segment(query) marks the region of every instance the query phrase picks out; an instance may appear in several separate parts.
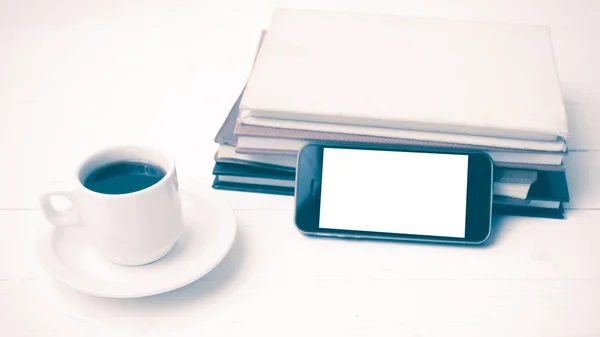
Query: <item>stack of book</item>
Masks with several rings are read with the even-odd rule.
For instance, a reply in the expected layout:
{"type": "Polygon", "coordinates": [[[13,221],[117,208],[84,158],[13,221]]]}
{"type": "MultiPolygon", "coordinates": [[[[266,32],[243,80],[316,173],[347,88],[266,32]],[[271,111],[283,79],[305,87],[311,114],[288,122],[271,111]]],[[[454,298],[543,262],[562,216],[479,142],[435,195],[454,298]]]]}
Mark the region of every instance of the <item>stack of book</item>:
{"type": "Polygon", "coordinates": [[[477,149],[487,152],[494,161],[494,210],[500,213],[563,217],[563,203],[570,201],[563,158],[567,153],[568,126],[548,29],[544,27],[431,19],[419,19],[380,15],[297,10],[276,10],[267,32],[263,35],[252,72],[245,87],[215,138],[220,147],[215,155],[214,188],[293,195],[297,151],[310,141],[344,142],[437,148],[477,149]]]}

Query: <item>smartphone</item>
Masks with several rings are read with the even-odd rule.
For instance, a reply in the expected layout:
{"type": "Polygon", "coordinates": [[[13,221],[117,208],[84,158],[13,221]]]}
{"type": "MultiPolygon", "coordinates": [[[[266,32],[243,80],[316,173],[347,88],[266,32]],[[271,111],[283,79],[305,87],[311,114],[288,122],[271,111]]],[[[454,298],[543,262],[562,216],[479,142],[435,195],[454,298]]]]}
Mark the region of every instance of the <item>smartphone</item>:
{"type": "Polygon", "coordinates": [[[374,147],[359,145],[342,145],[311,143],[302,148],[298,156],[295,196],[295,222],[298,229],[305,234],[343,237],[479,244],[487,240],[491,230],[491,215],[493,192],[493,161],[484,151],[434,151],[427,149],[374,147]]]}

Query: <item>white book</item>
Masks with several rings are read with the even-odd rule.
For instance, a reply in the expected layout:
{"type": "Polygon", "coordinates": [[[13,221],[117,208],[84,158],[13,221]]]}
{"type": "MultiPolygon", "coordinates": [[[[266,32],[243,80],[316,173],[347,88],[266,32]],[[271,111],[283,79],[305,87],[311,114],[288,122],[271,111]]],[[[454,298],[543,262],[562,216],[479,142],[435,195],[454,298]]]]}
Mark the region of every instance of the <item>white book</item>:
{"type": "Polygon", "coordinates": [[[295,181],[291,180],[272,179],[266,178],[249,177],[233,176],[223,175],[219,175],[218,178],[219,181],[226,182],[242,184],[259,185],[268,186],[289,187],[293,188],[295,185],[295,181]]]}
{"type": "Polygon", "coordinates": [[[255,163],[260,163],[268,165],[291,168],[295,169],[296,165],[296,155],[283,155],[261,154],[238,153],[235,146],[223,145],[219,145],[215,158],[216,161],[230,162],[235,163],[246,163],[250,162],[255,163]]]}
{"type": "Polygon", "coordinates": [[[560,151],[566,149],[567,123],[548,27],[474,22],[304,10],[276,10],[260,49],[240,105],[240,122],[250,125],[428,140],[541,151],[560,151]]]}
{"type": "MultiPolygon", "coordinates": [[[[304,146],[309,143],[308,141],[293,139],[270,138],[264,137],[253,137],[239,136],[237,142],[237,146],[242,152],[247,153],[253,151],[259,152],[262,151],[279,151],[293,153],[297,152],[304,146]]],[[[495,162],[546,165],[561,165],[563,160],[563,155],[556,153],[545,153],[541,152],[535,153],[510,152],[500,151],[485,151],[495,162]]],[[[252,154],[258,157],[259,154],[252,154]]]]}
{"type": "Polygon", "coordinates": [[[529,184],[507,183],[494,182],[494,187],[493,194],[499,196],[503,196],[510,197],[518,199],[526,199],[531,185],[529,184]]]}

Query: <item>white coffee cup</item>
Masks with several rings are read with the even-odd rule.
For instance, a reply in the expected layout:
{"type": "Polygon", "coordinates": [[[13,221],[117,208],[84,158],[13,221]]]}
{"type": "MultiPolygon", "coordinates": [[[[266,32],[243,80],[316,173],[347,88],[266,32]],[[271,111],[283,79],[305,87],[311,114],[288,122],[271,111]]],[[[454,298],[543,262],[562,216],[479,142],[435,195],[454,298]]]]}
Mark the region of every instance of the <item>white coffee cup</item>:
{"type": "Polygon", "coordinates": [[[73,179],[71,188],[43,193],[39,199],[43,213],[48,221],[57,226],[83,226],[94,247],[107,259],[117,264],[133,266],[146,264],[158,260],[170,251],[179,237],[183,225],[181,205],[175,162],[169,153],[148,147],[140,146],[119,146],[105,149],[94,154],[80,164],[73,179]],[[95,170],[108,164],[125,161],[149,163],[160,168],[166,173],[161,180],[147,188],[125,194],[105,194],[92,191],[84,186],[85,179],[95,170]],[[60,211],[53,207],[50,198],[54,196],[63,196],[73,204],[70,210],[60,211]]]}

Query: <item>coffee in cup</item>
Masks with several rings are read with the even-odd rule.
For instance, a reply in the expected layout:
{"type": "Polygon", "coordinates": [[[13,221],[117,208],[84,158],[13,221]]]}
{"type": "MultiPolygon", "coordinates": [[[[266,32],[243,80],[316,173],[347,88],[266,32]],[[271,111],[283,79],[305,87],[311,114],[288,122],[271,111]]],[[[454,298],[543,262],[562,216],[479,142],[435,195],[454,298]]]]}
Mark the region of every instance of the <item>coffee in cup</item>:
{"type": "Polygon", "coordinates": [[[73,188],[42,193],[39,200],[42,210],[48,221],[57,226],[82,226],[88,231],[91,242],[105,258],[115,263],[125,265],[142,265],[158,260],[170,251],[179,237],[183,224],[177,174],[173,158],[166,152],[143,146],[118,146],[105,149],[92,155],[80,164],[73,179],[73,188]],[[66,211],[60,211],[54,208],[50,200],[54,196],[63,196],[71,202],[73,207],[66,211]]]}

